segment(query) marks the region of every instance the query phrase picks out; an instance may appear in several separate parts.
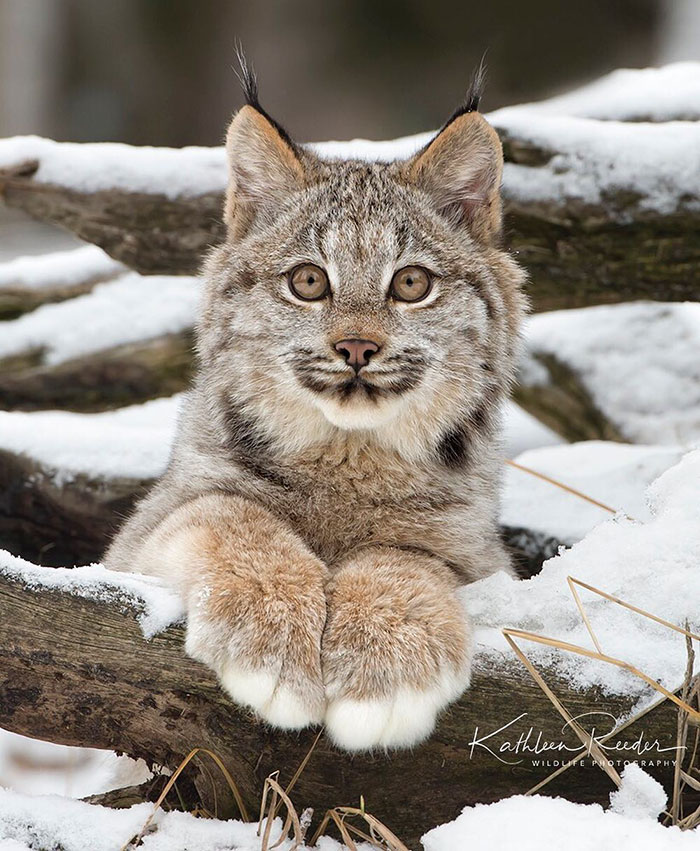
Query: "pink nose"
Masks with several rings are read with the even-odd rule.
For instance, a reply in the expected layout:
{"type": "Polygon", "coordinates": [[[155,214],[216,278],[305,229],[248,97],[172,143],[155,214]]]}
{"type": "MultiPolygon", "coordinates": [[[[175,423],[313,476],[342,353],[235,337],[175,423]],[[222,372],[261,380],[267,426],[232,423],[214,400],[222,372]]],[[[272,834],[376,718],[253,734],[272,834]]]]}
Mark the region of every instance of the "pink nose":
{"type": "Polygon", "coordinates": [[[342,340],[336,343],[334,347],[337,352],[343,355],[347,363],[358,373],[360,369],[368,364],[370,358],[379,351],[380,347],[377,343],[369,340],[352,338],[342,340]]]}

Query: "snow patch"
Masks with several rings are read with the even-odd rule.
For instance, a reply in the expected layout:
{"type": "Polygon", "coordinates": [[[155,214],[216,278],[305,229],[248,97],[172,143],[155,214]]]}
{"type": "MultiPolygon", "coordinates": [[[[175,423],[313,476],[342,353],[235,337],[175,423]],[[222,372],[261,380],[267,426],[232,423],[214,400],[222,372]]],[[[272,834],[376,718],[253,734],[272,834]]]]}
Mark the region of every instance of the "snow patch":
{"type": "MultiPolygon", "coordinates": [[[[638,520],[645,520],[651,517],[644,493],[647,486],[682,457],[684,451],[676,447],[658,446],[639,446],[600,441],[587,441],[526,451],[515,459],[517,463],[548,476],[638,520]]],[[[501,508],[501,521],[504,525],[518,528],[522,527],[549,535],[566,544],[573,544],[611,516],[609,512],[532,475],[509,466],[506,472],[501,508]]]]}
{"type": "Polygon", "coordinates": [[[574,371],[598,408],[630,441],[642,443],[692,444],[700,440],[700,303],[635,303],[557,311],[535,315],[528,320],[525,331],[526,355],[521,367],[521,382],[535,386],[546,379],[547,373],[534,359],[537,354],[553,356],[574,371]]]}
{"type": "Polygon", "coordinates": [[[18,582],[33,590],[55,590],[103,603],[140,609],[138,620],[144,636],[148,639],[184,618],[184,607],[180,598],[157,578],[144,575],[111,571],[99,564],[70,568],[50,568],[37,566],[0,549],[0,575],[18,582]]]}
{"type": "Polygon", "coordinates": [[[639,820],[604,810],[597,804],[588,805],[576,804],[563,799],[533,795],[510,797],[492,804],[466,807],[455,820],[433,829],[422,837],[424,851],[457,851],[486,848],[490,851],[541,851],[545,849],[565,848],[569,851],[592,851],[597,850],[614,851],[690,851],[698,848],[699,837],[696,831],[682,831],[676,827],[665,827],[648,819],[639,820]]]}
{"type": "Polygon", "coordinates": [[[186,330],[193,326],[200,295],[200,280],[189,276],[142,276],[136,273],[129,273],[112,282],[99,284],[89,293],[55,304],[46,304],[15,320],[3,323],[0,338],[0,359],[38,349],[44,351],[44,363],[58,364],[74,358],[116,346],[132,343],[186,330]]]}
{"type": "Polygon", "coordinates": [[[656,820],[665,809],[668,801],[667,795],[662,785],[647,773],[636,763],[632,762],[625,766],[621,776],[622,783],[619,789],[614,791],[610,795],[611,811],[631,818],[656,820]]]}
{"type": "MultiPolygon", "coordinates": [[[[526,581],[517,581],[500,572],[464,588],[460,591],[476,625],[477,663],[512,657],[500,631],[506,625],[594,649],[589,635],[569,591],[565,577],[571,575],[681,627],[687,621],[696,633],[700,627],[697,604],[700,594],[700,449],[686,454],[678,464],[664,473],[646,490],[650,513],[647,520],[632,520],[620,515],[597,525],[583,540],[546,562],[540,574],[526,581]]],[[[581,594],[590,622],[606,654],[631,663],[672,690],[682,682],[687,663],[684,636],[581,589],[581,594]]],[[[597,684],[610,693],[638,695],[648,700],[651,690],[640,679],[618,667],[521,640],[521,646],[531,659],[553,667],[575,687],[586,688],[597,684]]]]}
{"type": "MultiPolygon", "coordinates": [[[[152,803],[137,804],[127,809],[114,809],[53,796],[28,796],[0,788],[0,849],[29,851],[38,848],[60,848],[65,851],[116,851],[137,835],[153,811],[152,803]]],[[[225,821],[196,817],[180,811],[164,812],[161,808],[150,823],[156,828],[145,835],[140,846],[145,851],[191,851],[196,848],[211,851],[259,851],[261,840],[257,833],[258,821],[247,823],[235,820],[225,821]]],[[[316,848],[326,851],[342,851],[340,844],[326,836],[316,848]]],[[[282,822],[279,818],[274,821],[271,832],[271,846],[276,842],[282,828],[282,822]]],[[[276,846],[282,851],[290,851],[294,843],[289,839],[276,846]]]]}
{"type": "Polygon", "coordinates": [[[75,249],[53,252],[35,256],[21,256],[0,265],[0,288],[10,288],[36,290],[37,289],[79,285],[97,279],[107,279],[127,272],[127,267],[109,257],[102,249],[94,245],[86,245],[75,249]]]}
{"type": "Polygon", "coordinates": [[[52,473],[57,484],[63,484],[81,474],[97,479],[133,478],[138,479],[155,478],[164,472],[174,437],[181,395],[163,398],[113,411],[91,414],[56,411],[22,412],[18,411],[0,411],[0,448],[36,460],[52,473]]]}
{"type": "Polygon", "coordinates": [[[24,162],[35,159],[39,161],[39,167],[33,178],[36,182],[62,185],[80,192],[90,192],[120,188],[131,192],[160,193],[170,199],[221,191],[225,186],[227,175],[225,148],[185,147],[181,149],[143,146],[136,147],[120,143],[77,143],[59,142],[35,136],[19,136],[0,140],[0,167],[12,167],[24,162]]]}
{"type": "Polygon", "coordinates": [[[528,450],[546,446],[557,445],[565,443],[564,439],[521,408],[512,401],[507,401],[505,408],[504,437],[507,457],[512,458],[528,450]]]}

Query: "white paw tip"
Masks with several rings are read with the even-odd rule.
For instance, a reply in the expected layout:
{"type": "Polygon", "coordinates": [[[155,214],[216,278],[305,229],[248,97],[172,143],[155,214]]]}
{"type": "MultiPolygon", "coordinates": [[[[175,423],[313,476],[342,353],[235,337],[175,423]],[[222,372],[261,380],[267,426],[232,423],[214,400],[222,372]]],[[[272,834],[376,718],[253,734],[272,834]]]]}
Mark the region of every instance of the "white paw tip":
{"type": "Polygon", "coordinates": [[[224,668],[220,678],[222,685],[232,698],[236,702],[259,711],[272,699],[278,679],[276,675],[263,671],[254,671],[229,663],[224,668]]]}
{"type": "Polygon", "coordinates": [[[383,731],[390,719],[391,705],[390,701],[341,699],[330,702],[326,713],[325,722],[327,730],[333,742],[344,750],[355,751],[368,750],[378,745],[383,731]]]}
{"type": "Polygon", "coordinates": [[[433,731],[438,713],[464,691],[466,678],[444,673],[433,688],[422,690],[407,688],[400,689],[390,698],[382,700],[355,700],[347,698],[336,699],[329,704],[325,720],[327,730],[333,742],[341,748],[351,751],[369,750],[375,748],[409,748],[425,740],[433,731]]]}

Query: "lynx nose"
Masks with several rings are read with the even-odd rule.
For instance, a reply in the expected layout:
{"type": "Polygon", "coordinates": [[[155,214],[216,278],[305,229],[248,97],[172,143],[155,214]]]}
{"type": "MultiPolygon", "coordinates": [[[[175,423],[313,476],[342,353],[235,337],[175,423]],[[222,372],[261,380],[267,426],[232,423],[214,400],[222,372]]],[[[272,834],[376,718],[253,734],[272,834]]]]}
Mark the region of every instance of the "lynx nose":
{"type": "Polygon", "coordinates": [[[379,351],[380,347],[377,343],[369,340],[352,338],[354,339],[345,339],[336,343],[334,347],[336,351],[344,356],[346,363],[354,369],[356,373],[359,373],[360,369],[368,364],[370,358],[379,351]]]}

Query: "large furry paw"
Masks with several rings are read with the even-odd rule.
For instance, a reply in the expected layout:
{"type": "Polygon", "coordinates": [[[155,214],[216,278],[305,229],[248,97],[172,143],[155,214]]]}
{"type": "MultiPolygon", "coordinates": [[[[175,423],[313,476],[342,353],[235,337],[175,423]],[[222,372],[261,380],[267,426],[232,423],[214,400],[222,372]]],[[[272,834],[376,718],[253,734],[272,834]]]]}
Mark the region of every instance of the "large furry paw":
{"type": "Polygon", "coordinates": [[[321,638],[326,616],[326,602],[321,569],[314,562],[289,565],[286,572],[258,572],[256,576],[239,580],[230,572],[200,590],[189,606],[186,645],[187,652],[209,666],[216,672],[223,687],[235,702],[251,709],[263,720],[276,727],[287,729],[299,729],[322,721],[325,708],[325,696],[321,673],[320,652],[321,638]]]}
{"type": "Polygon", "coordinates": [[[338,746],[350,751],[411,747],[428,737],[434,728],[438,713],[464,691],[469,682],[469,638],[466,614],[454,591],[455,583],[447,569],[430,557],[384,549],[370,551],[341,567],[328,585],[328,617],[322,645],[322,662],[327,701],[325,723],[329,736],[338,746]]]}
{"type": "Polygon", "coordinates": [[[320,641],[314,646],[313,640],[303,646],[291,639],[283,648],[277,641],[263,653],[255,653],[261,638],[259,624],[253,627],[258,639],[251,638],[251,624],[245,629],[225,630],[219,622],[190,615],[187,632],[186,649],[189,655],[205,663],[216,672],[223,688],[236,703],[253,710],[260,719],[278,728],[296,730],[322,722],[325,708],[325,697],[320,672],[320,641]]]}

